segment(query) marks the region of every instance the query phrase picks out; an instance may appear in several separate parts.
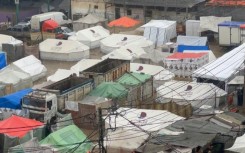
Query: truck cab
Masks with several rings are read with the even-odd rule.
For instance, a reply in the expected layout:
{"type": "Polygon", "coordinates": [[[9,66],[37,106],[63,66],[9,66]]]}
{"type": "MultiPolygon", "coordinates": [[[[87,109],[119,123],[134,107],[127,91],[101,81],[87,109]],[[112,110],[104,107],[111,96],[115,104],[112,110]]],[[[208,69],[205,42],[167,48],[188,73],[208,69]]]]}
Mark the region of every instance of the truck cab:
{"type": "Polygon", "coordinates": [[[46,123],[49,123],[55,120],[55,118],[57,111],[57,97],[55,94],[44,91],[38,90],[34,90],[36,91],[33,91],[27,95],[22,99],[22,109],[28,114],[29,118],[38,120],[39,121],[46,123]]]}

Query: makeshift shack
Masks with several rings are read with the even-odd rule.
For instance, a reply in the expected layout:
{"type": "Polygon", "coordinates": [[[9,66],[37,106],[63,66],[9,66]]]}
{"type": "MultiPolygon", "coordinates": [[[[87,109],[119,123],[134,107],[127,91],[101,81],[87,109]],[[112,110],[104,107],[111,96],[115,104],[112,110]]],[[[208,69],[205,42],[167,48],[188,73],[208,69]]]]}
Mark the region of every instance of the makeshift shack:
{"type": "Polygon", "coordinates": [[[77,64],[73,65],[70,69],[72,71],[78,76],[81,74],[82,74],[83,71],[93,66],[102,61],[103,60],[97,59],[84,59],[80,60],[77,64]]]}
{"type": "Polygon", "coordinates": [[[100,45],[100,41],[105,38],[109,36],[110,34],[110,32],[106,29],[101,26],[96,26],[94,27],[93,27],[81,30],[77,32],[74,36],[71,36],[67,39],[69,40],[78,41],[86,45],[87,46],[91,49],[98,48],[100,45]]]}
{"type": "Polygon", "coordinates": [[[90,53],[89,51],[89,47],[77,41],[66,40],[50,39],[46,39],[46,40],[40,43],[39,46],[40,54],[40,58],[44,60],[49,60],[68,61],[78,61],[85,58],[89,58],[90,53]]]}

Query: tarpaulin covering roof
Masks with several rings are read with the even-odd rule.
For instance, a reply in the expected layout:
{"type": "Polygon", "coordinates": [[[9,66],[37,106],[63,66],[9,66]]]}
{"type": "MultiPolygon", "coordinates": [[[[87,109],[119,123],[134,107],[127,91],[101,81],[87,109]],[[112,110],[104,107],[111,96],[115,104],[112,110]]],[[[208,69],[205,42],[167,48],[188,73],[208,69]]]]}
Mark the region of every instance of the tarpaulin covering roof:
{"type": "Polygon", "coordinates": [[[24,89],[14,93],[1,97],[0,98],[0,108],[4,108],[17,109],[21,109],[21,99],[27,94],[33,90],[29,88],[30,89],[24,89]]]}
{"type": "Polygon", "coordinates": [[[207,46],[194,46],[182,45],[178,45],[177,51],[180,52],[184,52],[186,50],[209,50],[209,47],[207,46]]]}
{"type": "Polygon", "coordinates": [[[14,115],[10,117],[9,118],[2,121],[0,121],[0,133],[5,134],[9,136],[17,137],[21,138],[27,134],[30,131],[39,127],[43,125],[43,123],[35,120],[21,117],[14,115]]]}
{"type": "Polygon", "coordinates": [[[124,27],[126,28],[133,27],[140,23],[138,20],[135,20],[131,18],[125,16],[123,17],[122,17],[118,19],[111,21],[108,25],[108,26],[113,27],[113,26],[118,27],[124,27]]]}
{"type": "Polygon", "coordinates": [[[1,52],[0,50],[0,69],[4,68],[7,64],[7,62],[6,59],[7,61],[6,57],[6,53],[5,52],[1,52]]]}
{"type": "Polygon", "coordinates": [[[42,27],[42,31],[46,31],[52,29],[54,29],[60,26],[58,24],[56,21],[49,19],[51,20],[48,20],[44,21],[42,27]]]}
{"type": "Polygon", "coordinates": [[[207,42],[207,37],[191,36],[183,36],[179,35],[181,36],[177,36],[177,41],[175,42],[179,45],[183,45],[194,46],[206,46],[207,42]]]}
{"type": "Polygon", "coordinates": [[[211,1],[207,2],[207,5],[215,5],[230,6],[245,6],[245,1],[243,0],[209,0],[211,1]]]}
{"type": "MultiPolygon", "coordinates": [[[[62,153],[69,152],[76,147],[79,147],[73,152],[76,153],[86,153],[91,150],[92,145],[93,144],[89,142],[83,143],[79,146],[76,143],[82,142],[86,140],[87,138],[87,137],[77,126],[73,125],[70,125],[52,133],[47,137],[41,141],[40,142],[41,146],[51,146],[55,151],[62,152],[62,153]],[[73,145],[70,144],[75,144],[73,145]]],[[[87,141],[89,141],[88,139],[87,141]]]]}
{"type": "Polygon", "coordinates": [[[171,55],[165,58],[169,59],[179,59],[194,58],[199,58],[207,54],[208,53],[175,53],[171,55]]]}
{"type": "Polygon", "coordinates": [[[151,76],[147,74],[137,73],[132,72],[130,73],[126,73],[116,81],[119,83],[125,85],[133,86],[138,85],[145,82],[146,81],[151,78],[151,76]]]}
{"type": "Polygon", "coordinates": [[[102,97],[107,98],[116,99],[124,97],[126,97],[128,93],[126,88],[121,85],[121,84],[113,82],[104,82],[102,83],[93,90],[89,95],[94,96],[102,97]]]}

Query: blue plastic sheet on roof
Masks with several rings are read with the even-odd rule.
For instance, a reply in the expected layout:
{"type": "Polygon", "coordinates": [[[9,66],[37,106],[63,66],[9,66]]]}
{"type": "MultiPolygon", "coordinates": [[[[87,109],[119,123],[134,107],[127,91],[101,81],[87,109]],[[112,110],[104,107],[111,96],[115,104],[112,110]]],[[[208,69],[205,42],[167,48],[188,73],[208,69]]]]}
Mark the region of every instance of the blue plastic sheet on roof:
{"type": "Polygon", "coordinates": [[[209,47],[207,46],[192,46],[182,45],[178,45],[178,49],[177,50],[178,52],[182,52],[186,50],[209,50],[209,47]]]}
{"type": "Polygon", "coordinates": [[[219,24],[218,25],[218,26],[222,26],[235,27],[240,27],[241,24],[245,24],[245,22],[229,21],[225,21],[219,24]]]}
{"type": "Polygon", "coordinates": [[[6,67],[7,63],[6,58],[6,53],[2,52],[0,52],[0,69],[1,69],[5,67],[6,67]]]}
{"type": "Polygon", "coordinates": [[[21,99],[26,95],[32,91],[32,89],[30,88],[26,89],[24,89],[14,93],[1,97],[0,98],[0,108],[4,108],[17,109],[21,109],[21,99]]]}

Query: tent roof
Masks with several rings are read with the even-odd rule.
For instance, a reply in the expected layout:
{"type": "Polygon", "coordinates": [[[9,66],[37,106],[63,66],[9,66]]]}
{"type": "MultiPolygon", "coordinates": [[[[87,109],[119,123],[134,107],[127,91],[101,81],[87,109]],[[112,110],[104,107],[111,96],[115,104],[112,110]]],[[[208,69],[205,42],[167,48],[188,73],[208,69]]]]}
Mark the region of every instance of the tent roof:
{"type": "Polygon", "coordinates": [[[0,108],[4,108],[17,109],[21,109],[21,101],[23,97],[27,94],[33,90],[29,88],[30,89],[24,89],[14,93],[1,97],[0,98],[0,108]]]}
{"type": "Polygon", "coordinates": [[[185,53],[208,53],[209,55],[209,62],[215,61],[217,59],[213,52],[210,50],[186,50],[182,52],[185,53]]]}
{"type": "MultiPolygon", "coordinates": [[[[15,38],[9,35],[0,34],[0,45],[5,44],[3,43],[12,44],[23,44],[23,42],[22,41],[15,38]]],[[[1,50],[1,46],[0,48],[1,50]]]]}
{"type": "Polygon", "coordinates": [[[75,36],[71,36],[67,39],[70,40],[84,41],[87,42],[87,43],[100,40],[105,38],[109,36],[110,34],[109,30],[106,29],[101,26],[96,26],[94,27],[93,27],[81,30],[77,32],[75,36]]]}
{"type": "Polygon", "coordinates": [[[168,80],[174,77],[174,74],[168,70],[165,69],[161,66],[145,64],[137,63],[130,63],[130,70],[131,72],[142,73],[148,74],[154,77],[155,80],[168,80]]]}
{"type": "MultiPolygon", "coordinates": [[[[77,126],[73,125],[70,125],[54,132],[49,135],[44,139],[40,141],[41,146],[52,146],[52,148],[54,148],[58,151],[62,151],[67,152],[71,149],[77,146],[77,144],[73,145],[69,145],[74,143],[83,142],[85,139],[86,141],[86,136],[77,126]]],[[[84,143],[82,143],[76,150],[74,153],[86,153],[91,149],[92,145],[92,143],[88,142],[84,143]]]]}
{"type": "Polygon", "coordinates": [[[93,66],[102,61],[103,60],[97,59],[84,59],[80,60],[77,64],[73,65],[70,69],[78,75],[79,75],[79,73],[93,66]]]}
{"type": "Polygon", "coordinates": [[[244,76],[236,76],[235,78],[231,80],[228,84],[231,85],[243,85],[244,83],[244,76]]]}
{"type": "Polygon", "coordinates": [[[92,14],[90,14],[86,15],[86,16],[75,21],[72,22],[77,23],[81,23],[90,24],[94,24],[105,21],[107,19],[102,18],[92,14]]]}
{"type": "Polygon", "coordinates": [[[123,27],[128,28],[133,27],[139,24],[140,23],[139,21],[126,16],[125,16],[123,17],[122,17],[118,19],[112,21],[107,25],[110,27],[123,27]]]}
{"type": "Polygon", "coordinates": [[[137,73],[132,72],[130,73],[126,73],[117,80],[117,82],[123,85],[133,86],[140,85],[140,84],[146,82],[149,78],[150,80],[151,76],[147,74],[137,73]]]}
{"type": "Polygon", "coordinates": [[[245,2],[242,0],[235,0],[237,1],[231,0],[225,0],[227,1],[221,0],[211,0],[207,2],[207,5],[212,5],[217,6],[217,4],[223,6],[245,6],[245,2]]]}
{"type": "Polygon", "coordinates": [[[172,59],[179,59],[194,58],[200,58],[205,55],[209,53],[181,53],[177,52],[171,55],[166,58],[167,59],[171,60],[172,59]]]}
{"type": "Polygon", "coordinates": [[[12,115],[12,116],[2,121],[0,121],[0,133],[7,134],[5,135],[16,137],[22,138],[24,136],[30,131],[43,125],[44,124],[38,121],[26,118],[21,117],[14,115],[12,115]],[[18,129],[20,130],[15,130],[18,129]]]}
{"type": "Polygon", "coordinates": [[[67,78],[74,73],[72,70],[60,69],[58,69],[55,73],[47,78],[47,82],[48,81],[56,82],[61,80],[67,78]]]}
{"type": "Polygon", "coordinates": [[[225,21],[223,22],[218,24],[218,26],[222,26],[233,27],[240,27],[240,25],[245,24],[245,22],[229,21],[225,21]]]}
{"type": "Polygon", "coordinates": [[[177,35],[177,39],[176,43],[179,45],[195,46],[206,46],[207,44],[207,37],[190,36],[183,36],[179,35],[178,37],[177,35]]]}
{"type": "Polygon", "coordinates": [[[243,65],[245,53],[245,44],[243,44],[238,47],[232,50],[220,57],[216,60],[201,67],[194,71],[192,76],[198,78],[203,78],[216,80],[223,81],[229,81],[228,79],[234,75],[234,73],[235,73],[240,70],[243,65]]]}
{"type": "Polygon", "coordinates": [[[166,28],[172,26],[174,24],[176,24],[176,21],[164,20],[152,20],[142,26],[140,26],[145,28],[148,27],[162,28],[166,28]]]}
{"type": "Polygon", "coordinates": [[[124,97],[126,97],[128,92],[127,89],[120,84],[115,82],[104,82],[102,83],[96,87],[93,91],[91,91],[89,95],[92,96],[104,97],[107,98],[116,99],[124,97]]]}

